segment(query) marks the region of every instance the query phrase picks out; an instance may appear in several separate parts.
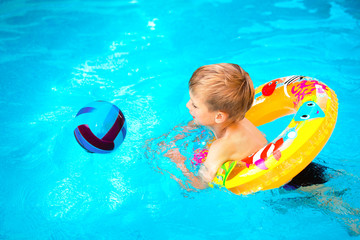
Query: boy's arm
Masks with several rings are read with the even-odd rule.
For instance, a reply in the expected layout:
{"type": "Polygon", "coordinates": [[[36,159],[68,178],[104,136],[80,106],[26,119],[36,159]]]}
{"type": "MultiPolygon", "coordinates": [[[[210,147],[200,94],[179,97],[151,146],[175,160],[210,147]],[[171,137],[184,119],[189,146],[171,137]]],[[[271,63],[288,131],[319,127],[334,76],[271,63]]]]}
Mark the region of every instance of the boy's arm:
{"type": "Polygon", "coordinates": [[[211,183],[216,176],[218,170],[225,161],[227,161],[225,153],[226,149],[225,148],[220,142],[216,141],[214,141],[211,146],[207,155],[206,160],[201,166],[198,173],[199,177],[207,184],[211,183]]]}
{"type": "Polygon", "coordinates": [[[185,162],[186,158],[181,154],[178,148],[174,148],[170,150],[163,156],[169,157],[175,164],[176,162],[177,167],[182,171],[183,175],[187,177],[189,181],[192,186],[198,189],[204,189],[208,187],[208,183],[204,181],[201,177],[197,176],[186,167],[185,162]]]}
{"type": "Polygon", "coordinates": [[[215,141],[211,146],[209,150],[208,155],[205,162],[201,165],[197,177],[195,174],[188,170],[184,162],[186,159],[179,151],[179,149],[177,148],[172,149],[165,154],[165,156],[171,158],[173,162],[177,163],[177,166],[189,180],[192,186],[199,189],[204,189],[209,187],[209,183],[211,183],[216,175],[218,168],[227,160],[223,158],[224,154],[223,153],[223,149],[220,144],[215,141]]]}

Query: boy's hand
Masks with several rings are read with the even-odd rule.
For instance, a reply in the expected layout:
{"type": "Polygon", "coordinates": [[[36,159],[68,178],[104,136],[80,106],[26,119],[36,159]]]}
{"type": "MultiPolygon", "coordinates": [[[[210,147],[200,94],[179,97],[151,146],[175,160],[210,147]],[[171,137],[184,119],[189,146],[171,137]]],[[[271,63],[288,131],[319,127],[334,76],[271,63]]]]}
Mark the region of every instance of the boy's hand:
{"type": "Polygon", "coordinates": [[[186,159],[181,153],[180,154],[179,148],[172,148],[174,149],[170,149],[166,154],[165,152],[164,156],[169,158],[175,163],[179,166],[179,165],[183,165],[186,159]]]}

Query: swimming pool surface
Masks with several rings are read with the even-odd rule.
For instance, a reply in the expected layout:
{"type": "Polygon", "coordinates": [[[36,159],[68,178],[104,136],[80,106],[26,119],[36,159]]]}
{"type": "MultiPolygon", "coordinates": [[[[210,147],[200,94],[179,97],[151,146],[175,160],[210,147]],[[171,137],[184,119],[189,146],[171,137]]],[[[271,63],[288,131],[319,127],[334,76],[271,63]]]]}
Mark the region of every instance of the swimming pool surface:
{"type": "MultiPolygon", "coordinates": [[[[359,233],[360,159],[359,101],[360,95],[360,2],[347,0],[246,1],[214,0],[172,1],[112,1],[86,0],[72,1],[2,0],[0,4],[0,107],[2,131],[0,137],[0,239],[266,239],[351,239],[359,233]],[[339,113],[336,127],[328,143],[314,161],[329,168],[330,179],[322,188],[310,191],[277,189],[244,196],[238,196],[219,189],[190,192],[182,188],[175,179],[181,177],[174,164],[161,155],[165,151],[156,145],[161,141],[171,141],[178,130],[173,127],[191,120],[185,105],[188,99],[187,82],[193,71],[202,65],[229,61],[241,65],[251,76],[256,86],[275,78],[297,74],[315,77],[334,89],[339,98],[339,113]],[[88,154],[77,144],[73,134],[73,119],[80,108],[94,100],[110,101],[122,109],[128,121],[128,135],[121,147],[110,155],[88,154]],[[145,141],[154,138],[151,143],[145,141]]],[[[192,140],[200,135],[203,142],[210,136],[200,129],[188,134],[188,138],[179,142],[184,147],[182,151],[190,156],[194,144],[192,140]]],[[[260,129],[270,136],[278,134],[277,129],[266,125],[260,129]]]]}

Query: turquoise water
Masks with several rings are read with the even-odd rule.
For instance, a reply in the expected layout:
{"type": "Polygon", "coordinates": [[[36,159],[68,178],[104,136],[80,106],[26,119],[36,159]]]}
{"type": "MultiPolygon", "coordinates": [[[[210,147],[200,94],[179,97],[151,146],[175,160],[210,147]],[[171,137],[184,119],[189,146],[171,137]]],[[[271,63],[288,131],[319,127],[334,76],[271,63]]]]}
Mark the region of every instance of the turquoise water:
{"type": "MultiPolygon", "coordinates": [[[[256,4],[250,1],[209,0],[187,1],[58,1],[18,1],[0,1],[0,92],[2,133],[0,137],[0,239],[256,239],[351,239],[360,223],[358,214],[360,190],[359,150],[360,136],[357,122],[360,91],[360,54],[359,1],[325,1],[262,1],[256,4]],[[277,189],[246,196],[239,196],[217,189],[194,192],[185,191],[174,179],[180,176],[174,165],[161,155],[164,151],[155,144],[162,140],[170,141],[179,130],[172,130],[174,126],[185,123],[191,118],[185,106],[188,99],[187,82],[194,70],[203,64],[230,62],[239,64],[250,74],[256,86],[278,77],[297,74],[312,76],[328,84],[337,93],[339,100],[339,115],[335,131],[326,146],[314,161],[330,168],[331,179],[320,189],[310,191],[277,189]],[[89,154],[78,146],[72,134],[73,120],[78,110],[89,102],[100,99],[112,102],[122,109],[128,121],[128,136],[118,150],[108,155],[89,154]],[[157,138],[151,145],[144,143],[150,138],[157,138]]],[[[189,133],[187,140],[181,141],[184,154],[191,154],[192,140],[202,133],[201,129],[189,133]]],[[[276,135],[279,130],[269,125],[261,128],[267,135],[276,135]]]]}

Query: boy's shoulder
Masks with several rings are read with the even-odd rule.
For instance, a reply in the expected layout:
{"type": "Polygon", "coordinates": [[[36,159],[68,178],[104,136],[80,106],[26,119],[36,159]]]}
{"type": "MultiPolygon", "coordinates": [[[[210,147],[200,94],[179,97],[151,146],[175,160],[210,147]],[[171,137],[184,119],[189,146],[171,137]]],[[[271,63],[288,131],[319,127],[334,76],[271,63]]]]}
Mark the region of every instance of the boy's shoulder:
{"type": "Polygon", "coordinates": [[[264,145],[267,143],[266,139],[263,141],[252,141],[255,139],[251,139],[251,135],[247,136],[241,135],[235,135],[230,137],[217,139],[211,145],[209,149],[209,154],[214,155],[220,160],[221,159],[225,161],[231,159],[241,160],[251,154],[256,150],[260,149],[264,145]]]}
{"type": "Polygon", "coordinates": [[[230,139],[226,138],[219,138],[221,139],[217,139],[211,143],[209,150],[209,154],[214,155],[215,155],[220,158],[226,158],[234,151],[235,145],[230,139]]]}

